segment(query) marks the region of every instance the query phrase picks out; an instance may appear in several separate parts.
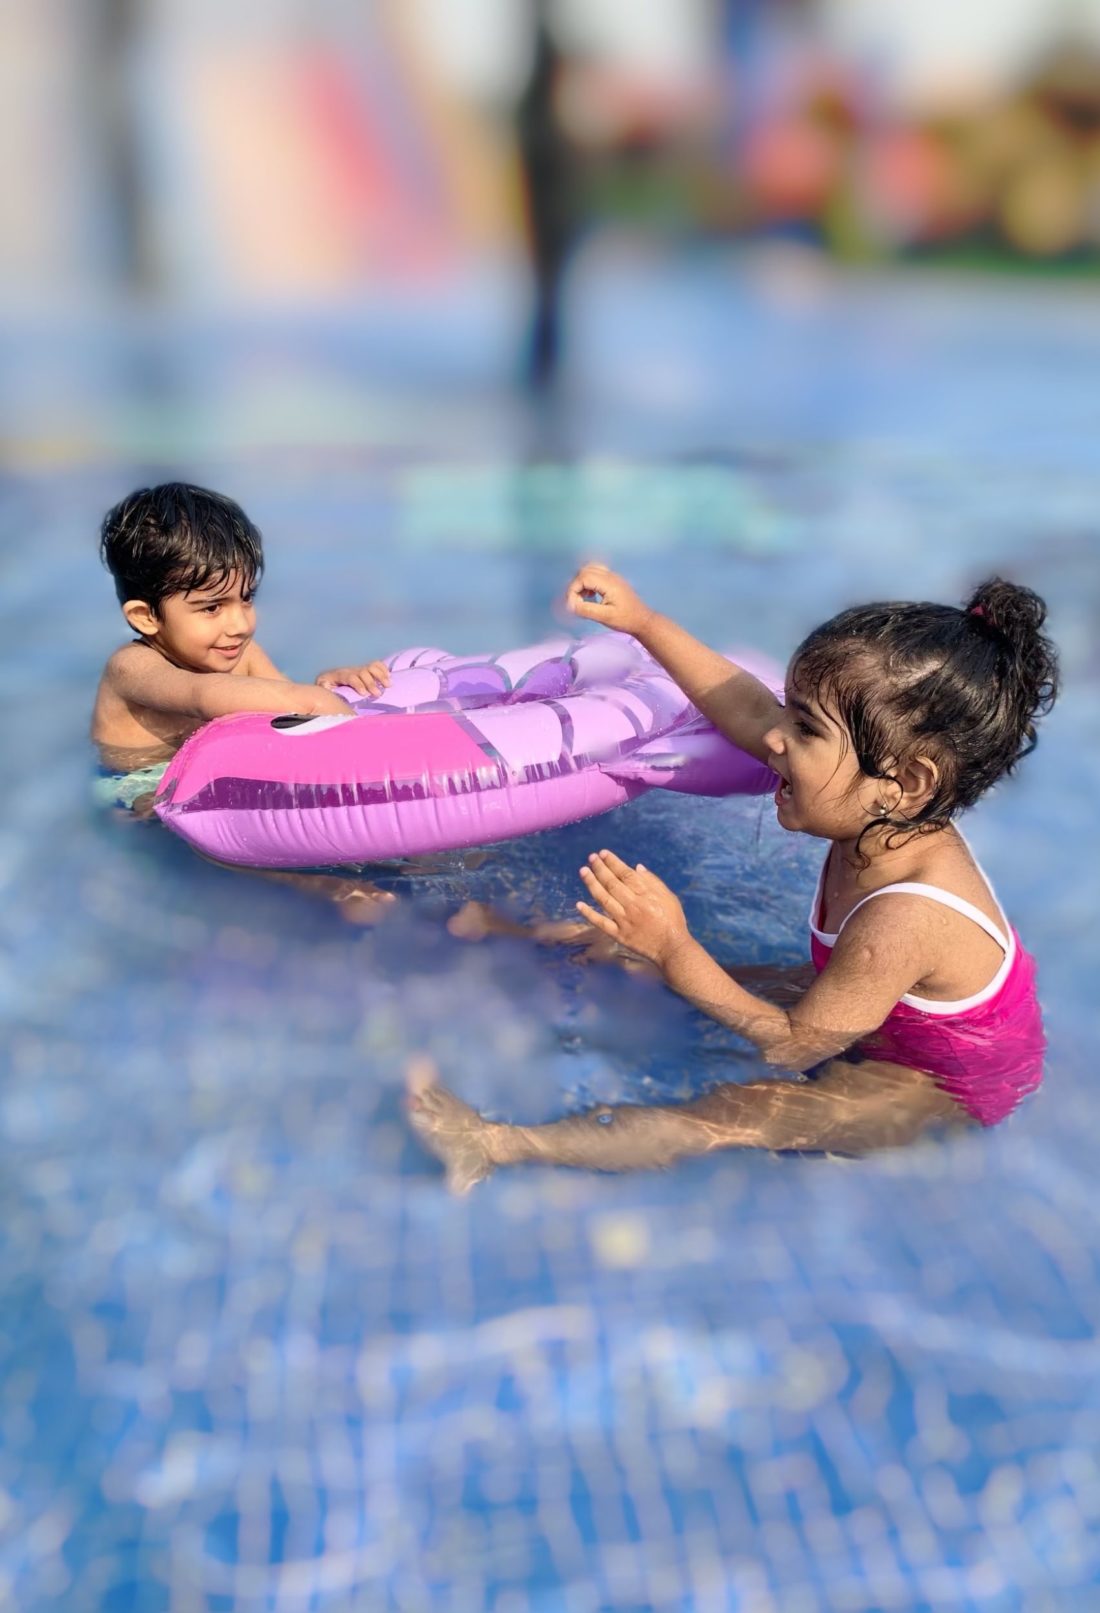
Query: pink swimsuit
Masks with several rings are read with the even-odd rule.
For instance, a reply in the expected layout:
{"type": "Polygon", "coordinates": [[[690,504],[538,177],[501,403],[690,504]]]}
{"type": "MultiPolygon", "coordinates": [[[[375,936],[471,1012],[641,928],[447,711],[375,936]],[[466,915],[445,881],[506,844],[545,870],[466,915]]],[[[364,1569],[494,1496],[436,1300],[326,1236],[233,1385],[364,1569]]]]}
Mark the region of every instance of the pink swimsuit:
{"type": "MultiPolygon", "coordinates": [[[[942,1003],[905,993],[876,1032],[858,1044],[860,1053],[925,1072],[982,1125],[993,1125],[1009,1115],[1025,1095],[1035,1090],[1042,1080],[1045,1039],[1035,985],[1035,965],[997,903],[1004,927],[1001,931],[976,906],[945,890],[922,883],[896,883],[871,893],[854,907],[845,922],[868,901],[893,893],[917,894],[947,906],[973,920],[1004,949],[1004,961],[985,989],[963,1000],[942,1003]]],[[[812,964],[820,974],[840,932],[831,935],[819,929],[826,858],[818,883],[810,918],[812,964]]]]}

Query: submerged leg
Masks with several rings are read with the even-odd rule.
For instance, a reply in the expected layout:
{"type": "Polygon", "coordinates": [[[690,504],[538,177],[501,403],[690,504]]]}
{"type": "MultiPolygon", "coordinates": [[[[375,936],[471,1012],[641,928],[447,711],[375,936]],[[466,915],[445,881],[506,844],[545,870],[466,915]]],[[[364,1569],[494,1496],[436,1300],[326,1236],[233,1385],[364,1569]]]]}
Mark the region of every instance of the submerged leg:
{"type": "Polygon", "coordinates": [[[585,944],[600,933],[584,919],[573,919],[524,922],[513,920],[484,901],[469,900],[449,920],[447,926],[450,933],[458,938],[478,941],[490,936],[507,936],[528,938],[547,944],[585,944]]]}
{"type": "Polygon", "coordinates": [[[207,862],[229,871],[291,886],[312,897],[332,902],[337,905],[342,919],[358,925],[372,925],[378,923],[396,902],[396,897],[363,879],[352,876],[330,875],[302,871],[265,869],[233,864],[199,853],[207,862]]]}
{"type": "Polygon", "coordinates": [[[626,949],[583,919],[538,920],[527,923],[512,920],[484,902],[470,900],[447,921],[447,930],[457,938],[479,942],[489,936],[506,936],[529,939],[544,945],[564,945],[578,948],[584,962],[614,962],[629,972],[658,976],[659,972],[654,965],[626,949]]]}
{"type": "Polygon", "coordinates": [[[396,897],[365,880],[352,877],[289,871],[245,870],[293,887],[310,896],[331,902],[336,905],[341,917],[347,922],[362,926],[369,926],[378,923],[396,902],[396,897]]]}
{"type": "Polygon", "coordinates": [[[730,1146],[857,1155],[879,1148],[906,1145],[930,1130],[967,1123],[966,1114],[923,1073],[874,1060],[856,1064],[837,1059],[814,1081],[781,1080],[720,1086],[702,1098],[679,1106],[604,1106],[549,1124],[525,1127],[488,1122],[438,1084],[431,1061],[417,1060],[409,1070],[410,1118],[422,1141],[445,1165],[451,1190],[464,1193],[498,1166],[535,1161],[606,1171],[657,1168],[730,1146]]]}

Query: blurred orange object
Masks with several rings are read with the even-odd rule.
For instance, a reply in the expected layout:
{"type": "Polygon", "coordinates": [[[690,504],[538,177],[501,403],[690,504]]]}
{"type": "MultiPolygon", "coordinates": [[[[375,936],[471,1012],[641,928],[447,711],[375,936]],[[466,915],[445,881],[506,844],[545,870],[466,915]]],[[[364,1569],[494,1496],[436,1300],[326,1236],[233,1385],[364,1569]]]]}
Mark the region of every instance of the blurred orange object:
{"type": "Polygon", "coordinates": [[[972,226],[980,216],[980,193],[965,159],[937,133],[920,127],[895,127],[869,138],[859,163],[860,199],[871,233],[883,244],[907,245],[939,239],[972,226]]]}
{"type": "Polygon", "coordinates": [[[774,220],[813,217],[822,211],[841,175],[844,149],[838,136],[801,115],[792,116],[756,127],[745,140],[738,169],[760,216],[774,220]]]}

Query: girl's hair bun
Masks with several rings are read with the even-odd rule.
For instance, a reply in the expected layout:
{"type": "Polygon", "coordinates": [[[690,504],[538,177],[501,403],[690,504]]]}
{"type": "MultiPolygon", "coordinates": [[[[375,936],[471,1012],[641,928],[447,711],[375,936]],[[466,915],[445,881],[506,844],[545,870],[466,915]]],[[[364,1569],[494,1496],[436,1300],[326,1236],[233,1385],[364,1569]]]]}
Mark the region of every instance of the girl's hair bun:
{"type": "Polygon", "coordinates": [[[1017,707],[1026,736],[1033,742],[1032,723],[1035,717],[1049,710],[1056,698],[1058,687],[1057,657],[1052,643],[1042,631],[1047,615],[1045,601],[1031,589],[994,577],[982,583],[974,592],[964,609],[967,615],[973,617],[980,631],[988,631],[1002,640],[1010,664],[1006,669],[1015,688],[1017,707]]]}

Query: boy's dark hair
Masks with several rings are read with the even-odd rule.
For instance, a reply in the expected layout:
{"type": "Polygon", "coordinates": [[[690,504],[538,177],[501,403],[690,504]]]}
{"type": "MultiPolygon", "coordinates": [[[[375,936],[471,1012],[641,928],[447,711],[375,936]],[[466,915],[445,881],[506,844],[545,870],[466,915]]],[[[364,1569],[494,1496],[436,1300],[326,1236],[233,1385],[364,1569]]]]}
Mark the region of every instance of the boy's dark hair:
{"type": "Polygon", "coordinates": [[[219,583],[239,572],[246,588],[254,589],[263,571],[262,535],[236,502],[223,495],[179,481],[134,491],[113,507],[103,520],[100,537],[100,556],[112,575],[120,604],[142,599],[158,616],[163,598],[219,583]]]}
{"type": "Polygon", "coordinates": [[[809,690],[838,716],[848,733],[861,771],[871,778],[891,778],[891,767],[923,753],[935,760],[939,775],[934,794],[915,819],[891,818],[887,812],[871,822],[903,832],[939,828],[974,802],[1036,746],[1035,718],[1051,709],[1059,687],[1056,648],[1041,630],[1047,616],[1044,601],[1030,589],[993,577],[979,586],[963,608],[930,603],[879,603],[844,611],[810,633],[793,655],[791,673],[800,690],[809,690]]]}

